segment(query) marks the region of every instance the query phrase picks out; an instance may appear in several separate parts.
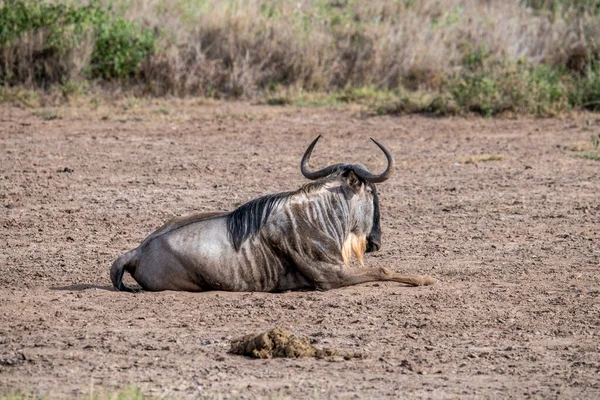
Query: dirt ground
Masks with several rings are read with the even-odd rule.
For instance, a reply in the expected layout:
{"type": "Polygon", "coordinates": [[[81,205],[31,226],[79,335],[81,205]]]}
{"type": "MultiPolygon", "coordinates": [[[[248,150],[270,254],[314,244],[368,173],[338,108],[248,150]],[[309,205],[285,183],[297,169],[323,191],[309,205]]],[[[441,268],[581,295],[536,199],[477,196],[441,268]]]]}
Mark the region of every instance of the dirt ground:
{"type": "Polygon", "coordinates": [[[572,149],[600,127],[593,114],[557,119],[440,119],[423,116],[369,117],[354,110],[273,108],[243,104],[200,105],[181,118],[108,115],[101,119],[63,117],[5,106],[0,109],[0,394],[29,393],[55,398],[87,397],[92,393],[111,393],[132,386],[154,397],[265,398],[598,398],[600,394],[600,162],[574,157],[572,149]],[[229,210],[261,194],[295,189],[305,181],[298,168],[303,150],[317,134],[325,135],[312,156],[315,167],[335,162],[361,162],[380,172],[386,161],[367,137],[373,136],[392,149],[398,166],[392,179],[378,186],[382,211],[382,250],[366,257],[367,266],[386,266],[403,273],[430,274],[440,280],[434,287],[411,288],[392,283],[373,283],[326,292],[246,293],[113,292],[108,273],[112,261],[170,218],[204,211],[229,210]],[[277,327],[284,328],[321,346],[362,353],[364,358],[251,359],[227,353],[232,339],[277,327]]]}

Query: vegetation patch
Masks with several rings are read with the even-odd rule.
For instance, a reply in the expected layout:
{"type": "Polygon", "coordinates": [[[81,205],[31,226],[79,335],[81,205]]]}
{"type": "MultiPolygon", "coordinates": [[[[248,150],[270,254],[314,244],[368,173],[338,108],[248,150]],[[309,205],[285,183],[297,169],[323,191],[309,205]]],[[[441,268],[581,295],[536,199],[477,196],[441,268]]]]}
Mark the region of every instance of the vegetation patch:
{"type": "Polygon", "coordinates": [[[37,116],[43,120],[48,121],[57,119],[61,119],[61,117],[55,109],[47,109],[41,108],[43,109],[36,110],[32,113],[37,116]]]}
{"type": "Polygon", "coordinates": [[[575,154],[576,157],[583,158],[596,161],[600,161],[600,153],[598,152],[579,152],[575,154]]]}
{"type": "Polygon", "coordinates": [[[0,9],[0,84],[7,85],[24,84],[34,87],[47,87],[54,84],[64,84],[70,80],[83,78],[113,80],[129,78],[138,74],[140,63],[154,53],[156,37],[152,29],[141,27],[139,23],[125,18],[114,10],[112,5],[104,6],[98,1],[92,1],[86,5],[70,2],[40,2],[33,0],[6,0],[0,9]]]}
{"type": "Polygon", "coordinates": [[[360,105],[373,114],[398,114],[422,112],[444,115],[475,113],[486,117],[504,114],[550,116],[572,110],[600,110],[600,3],[596,0],[526,0],[511,2],[452,0],[397,1],[393,0],[356,1],[302,0],[298,2],[255,0],[247,1],[187,0],[149,2],[125,0],[78,2],[69,1],[0,0],[0,85],[45,91],[57,86],[67,100],[96,85],[141,95],[164,96],[196,96],[220,99],[255,99],[266,105],[306,107],[360,105]]]}
{"type": "MultiPolygon", "coordinates": [[[[91,387],[90,392],[85,398],[91,400],[138,400],[151,399],[152,397],[143,395],[140,389],[135,387],[131,387],[115,391],[107,391],[102,389],[98,390],[97,388],[91,387]]],[[[51,399],[52,397],[44,395],[29,394],[17,391],[16,393],[5,395],[0,395],[0,400],[38,400],[51,399]]]]}
{"type": "MultiPolygon", "coordinates": [[[[575,152],[574,156],[576,157],[583,158],[596,161],[600,161],[600,133],[596,134],[592,134],[590,138],[590,142],[579,142],[572,145],[570,149],[575,152]]],[[[587,121],[590,122],[588,125],[590,125],[591,121],[587,121]]]]}

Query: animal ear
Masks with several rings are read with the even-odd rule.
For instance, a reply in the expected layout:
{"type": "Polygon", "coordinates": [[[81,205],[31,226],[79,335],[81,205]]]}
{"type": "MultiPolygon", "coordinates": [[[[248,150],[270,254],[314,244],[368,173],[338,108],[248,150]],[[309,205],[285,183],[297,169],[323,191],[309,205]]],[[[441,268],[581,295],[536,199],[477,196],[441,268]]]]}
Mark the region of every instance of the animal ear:
{"type": "Polygon", "coordinates": [[[358,177],[353,171],[351,171],[347,174],[346,179],[346,181],[349,187],[353,189],[354,191],[358,191],[360,188],[362,184],[361,180],[358,177]]]}

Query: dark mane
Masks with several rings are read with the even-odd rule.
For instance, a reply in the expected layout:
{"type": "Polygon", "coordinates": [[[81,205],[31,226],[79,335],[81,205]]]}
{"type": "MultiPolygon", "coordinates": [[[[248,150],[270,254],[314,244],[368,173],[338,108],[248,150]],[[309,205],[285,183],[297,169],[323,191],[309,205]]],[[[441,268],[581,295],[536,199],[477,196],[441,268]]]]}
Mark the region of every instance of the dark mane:
{"type": "Polygon", "coordinates": [[[256,233],[268,219],[273,209],[283,200],[291,196],[295,192],[285,192],[277,194],[266,195],[250,201],[227,215],[227,229],[231,240],[236,250],[240,248],[242,243],[250,236],[256,233]]]}
{"type": "Polygon", "coordinates": [[[227,228],[230,239],[236,251],[239,250],[243,242],[249,237],[259,231],[262,226],[266,223],[273,209],[279,205],[283,200],[287,199],[296,194],[301,193],[308,194],[318,190],[325,184],[336,179],[337,175],[333,174],[330,176],[307,183],[297,190],[262,196],[242,205],[227,215],[227,228]]]}

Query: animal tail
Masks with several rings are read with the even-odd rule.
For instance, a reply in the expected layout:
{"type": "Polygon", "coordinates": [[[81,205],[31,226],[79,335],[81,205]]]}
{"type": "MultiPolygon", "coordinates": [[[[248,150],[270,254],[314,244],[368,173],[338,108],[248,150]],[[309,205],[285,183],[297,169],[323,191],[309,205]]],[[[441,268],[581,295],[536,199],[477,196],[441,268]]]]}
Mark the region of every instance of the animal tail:
{"type": "Polygon", "coordinates": [[[136,248],[124,254],[114,261],[111,267],[110,274],[111,280],[115,288],[119,291],[136,292],[136,290],[130,288],[123,284],[122,279],[125,271],[132,272],[132,269],[136,267],[137,263],[137,257],[138,253],[136,248]]]}

